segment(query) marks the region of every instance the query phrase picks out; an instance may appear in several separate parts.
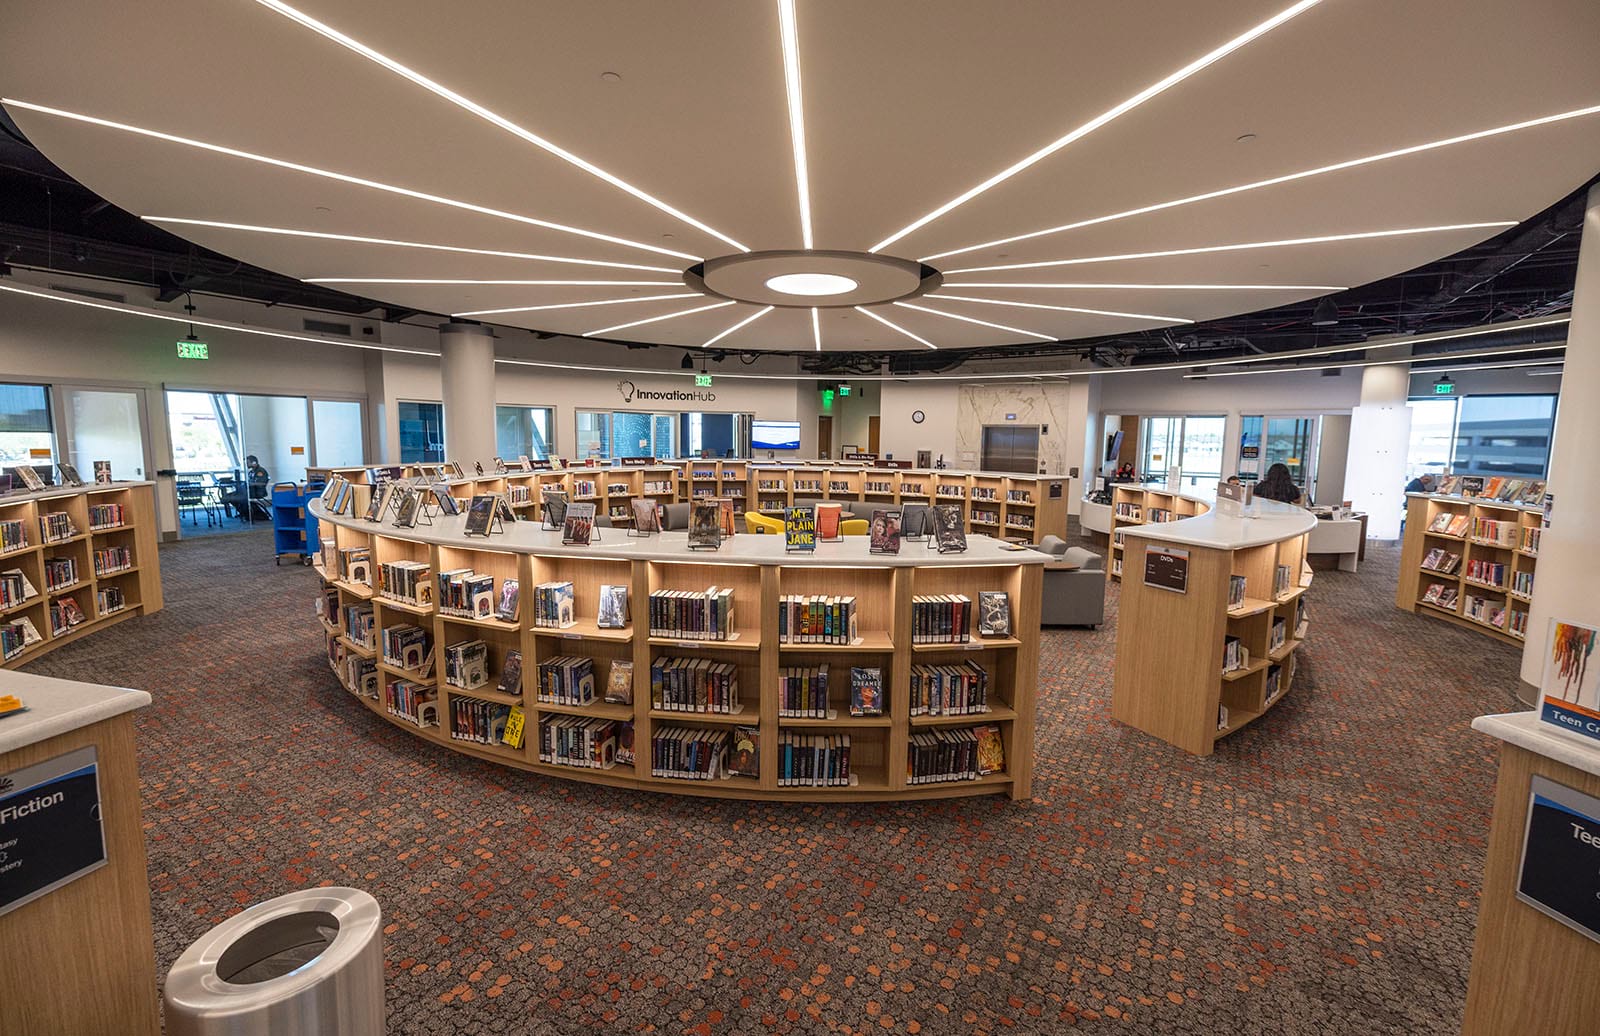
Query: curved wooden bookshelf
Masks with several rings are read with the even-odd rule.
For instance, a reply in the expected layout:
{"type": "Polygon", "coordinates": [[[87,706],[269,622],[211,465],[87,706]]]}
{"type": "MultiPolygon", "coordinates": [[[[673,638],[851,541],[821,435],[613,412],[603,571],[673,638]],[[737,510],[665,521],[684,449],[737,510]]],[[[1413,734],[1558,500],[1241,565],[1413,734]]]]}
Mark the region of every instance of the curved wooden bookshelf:
{"type": "Polygon", "coordinates": [[[27,538],[24,545],[0,552],[0,574],[20,572],[35,592],[24,599],[0,605],[0,623],[17,623],[26,618],[42,639],[2,660],[4,669],[21,666],[57,648],[132,617],[159,611],[163,605],[152,482],[114,482],[13,494],[0,498],[0,522],[20,522],[27,538]],[[46,541],[40,519],[65,514],[70,525],[70,535],[46,541]],[[71,562],[76,577],[52,585],[47,579],[48,562],[71,562]],[[125,551],[117,562],[98,566],[102,551],[125,551]],[[69,599],[81,621],[66,624],[69,599]],[[95,523],[90,519],[116,513],[120,520],[95,523]],[[59,612],[63,620],[59,628],[53,620],[59,612]],[[108,606],[112,598],[121,600],[117,607],[108,606]]]}
{"type": "MultiPolygon", "coordinates": [[[[1307,636],[1309,621],[1306,598],[1313,576],[1306,559],[1307,538],[1317,519],[1301,507],[1258,499],[1243,518],[1214,511],[1171,521],[1120,526],[1127,560],[1122,583],[1112,709],[1113,717],[1195,755],[1211,755],[1216,742],[1260,717],[1292,689],[1298,651],[1307,636]],[[1145,582],[1145,551],[1150,547],[1188,552],[1186,584],[1181,592],[1145,582]],[[1244,600],[1230,608],[1230,586],[1234,576],[1245,578],[1244,600]],[[1228,644],[1234,641],[1248,653],[1227,667],[1228,644]]],[[[1158,505],[1204,505],[1206,501],[1161,492],[1158,505]]]]}
{"type": "MultiPolygon", "coordinates": [[[[339,608],[322,626],[331,664],[342,685],[381,718],[444,748],[541,775],[672,794],[801,801],[918,799],[1001,794],[1020,800],[1030,795],[1043,554],[973,535],[967,553],[940,555],[920,542],[905,542],[899,555],[870,555],[865,536],[819,544],[815,555],[785,554],[781,537],[739,534],[716,551],[689,551],[684,532],[629,538],[623,529],[602,529],[603,540],[586,547],[561,545],[560,534],[523,520],[488,538],[463,536],[461,517],[434,517],[434,525],[402,529],[328,512],[313,501],[324,549],[315,566],[323,581],[321,609],[339,608]],[[521,584],[521,607],[515,624],[443,614],[434,605],[392,601],[371,587],[340,577],[341,550],[369,550],[373,566],[404,561],[424,563],[437,593],[437,573],[466,568],[493,577],[497,596],[507,577],[521,584]],[[652,735],[663,726],[725,733],[735,724],[759,729],[760,775],[704,780],[652,775],[652,735]],[[974,619],[970,642],[913,645],[913,596],[966,594],[975,605],[982,589],[1010,594],[1013,637],[981,638],[974,619]],[[668,656],[700,658],[734,667],[742,710],[736,714],[660,710],[652,707],[651,662],[668,656]],[[648,595],[655,590],[703,590],[710,585],[733,588],[735,641],[699,641],[650,635],[648,595]],[[998,728],[1005,768],[973,779],[912,784],[906,771],[910,747],[983,725],[998,728]],[[545,725],[575,717],[631,724],[635,759],[600,770],[541,761],[540,734],[545,725]],[[793,594],[855,596],[859,644],[779,643],[779,598],[793,594]],[[912,716],[910,690],[914,666],[957,666],[974,661],[988,673],[988,712],[912,716]],[[593,659],[597,692],[603,692],[611,661],[633,663],[633,703],[556,704],[540,695],[539,664],[565,655],[593,659]],[[850,737],[849,785],[779,785],[779,736],[850,737]],[[452,738],[454,707],[460,698],[518,707],[526,725],[521,748],[452,738]],[[780,717],[778,680],[787,667],[815,667],[828,662],[826,717],[780,717]],[[384,661],[383,630],[402,625],[420,626],[430,634],[436,661],[426,679],[384,661]],[[443,680],[444,646],[481,639],[489,646],[489,683],[468,691],[443,680]],[[531,621],[533,588],[544,582],[572,582],[576,624],[565,628],[546,628],[531,621]],[[384,699],[390,685],[408,679],[434,695],[439,724],[423,727],[391,713],[384,699]],[[885,704],[883,715],[851,716],[848,709],[851,666],[880,668],[885,704]],[[600,585],[628,586],[631,618],[624,630],[595,625],[600,585]],[[374,624],[370,646],[350,638],[344,609],[371,604],[374,624]],[[508,651],[522,655],[522,677],[514,693],[495,692],[508,651]],[[377,677],[352,685],[351,660],[370,658],[377,677]]],[[[355,515],[363,513],[365,491],[357,491],[355,515]]]]}

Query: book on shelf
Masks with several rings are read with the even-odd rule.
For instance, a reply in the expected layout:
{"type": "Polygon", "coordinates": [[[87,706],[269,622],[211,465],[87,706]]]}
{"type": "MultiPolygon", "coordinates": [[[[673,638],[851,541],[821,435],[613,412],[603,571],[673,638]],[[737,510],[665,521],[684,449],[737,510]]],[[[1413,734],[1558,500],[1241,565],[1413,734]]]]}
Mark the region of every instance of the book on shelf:
{"type": "Polygon", "coordinates": [[[1434,582],[1428,586],[1421,599],[1421,603],[1441,606],[1441,599],[1444,592],[1447,589],[1446,584],[1434,582]]]}
{"type": "Polygon", "coordinates": [[[536,694],[539,702],[570,706],[582,706],[594,703],[597,697],[593,660],[587,657],[571,656],[557,656],[539,663],[537,670],[538,680],[536,694]]]}
{"type": "Polygon", "coordinates": [[[520,596],[520,580],[515,578],[507,578],[502,581],[499,596],[494,608],[494,617],[500,621],[514,623],[518,619],[520,596]]]}
{"type": "Polygon", "coordinates": [[[1250,655],[1248,649],[1239,637],[1227,635],[1225,641],[1223,672],[1232,672],[1248,668],[1250,664],[1250,655]]]}
{"type": "Polygon", "coordinates": [[[340,572],[344,581],[354,584],[373,586],[371,561],[371,550],[367,547],[340,548],[340,572]]]}
{"type": "Polygon", "coordinates": [[[906,783],[914,785],[970,780],[1004,769],[1004,747],[999,728],[991,725],[977,727],[927,730],[912,734],[908,742],[906,783]]]}
{"type": "Polygon", "coordinates": [[[28,544],[26,527],[21,520],[0,521],[0,551],[11,552],[25,548],[28,544]]]}
{"type": "Polygon", "coordinates": [[[587,546],[591,544],[595,525],[595,504],[591,502],[576,502],[568,505],[562,528],[562,544],[587,546]]]}
{"type": "Polygon", "coordinates": [[[731,775],[759,779],[760,775],[760,730],[758,726],[735,725],[731,731],[731,750],[728,760],[727,772],[731,775]]]}
{"type": "Polygon", "coordinates": [[[69,514],[65,512],[53,512],[40,515],[39,520],[42,539],[45,543],[64,541],[77,536],[77,530],[69,514]]]}
{"type": "Polygon", "coordinates": [[[652,662],[650,671],[651,707],[658,711],[693,712],[732,715],[743,713],[744,706],[739,694],[738,671],[736,665],[704,658],[680,657],[659,657],[652,662]]]}
{"type": "Polygon", "coordinates": [[[1277,564],[1274,571],[1274,598],[1279,598],[1290,591],[1292,583],[1291,566],[1284,564],[1277,564]]]}
{"type": "Polygon", "coordinates": [[[385,708],[390,714],[424,728],[437,725],[437,690],[433,686],[409,680],[391,678],[384,686],[385,708]]]}
{"type": "Polygon", "coordinates": [[[47,590],[53,592],[80,582],[76,558],[70,557],[61,558],[47,556],[43,560],[43,575],[47,590]]]}
{"type": "Polygon", "coordinates": [[[74,597],[63,597],[50,601],[49,612],[53,635],[59,635],[87,621],[87,617],[74,597]]]}
{"type": "Polygon", "coordinates": [[[869,526],[869,552],[876,554],[898,554],[901,542],[900,531],[901,511],[897,509],[873,509],[869,526]]]}
{"type": "Polygon", "coordinates": [[[126,524],[126,512],[123,504],[90,504],[89,509],[91,531],[100,531],[120,527],[126,524]]]}
{"type": "Polygon", "coordinates": [[[667,726],[659,726],[652,729],[651,746],[652,751],[651,768],[652,777],[692,780],[714,780],[721,776],[725,764],[729,740],[729,731],[667,726]]]}
{"type": "Polygon", "coordinates": [[[915,665],[911,667],[910,691],[910,715],[962,715],[986,713],[990,709],[988,698],[989,672],[975,660],[967,659],[959,663],[943,665],[915,665]]]}
{"type": "Polygon", "coordinates": [[[604,699],[608,704],[631,705],[633,701],[633,681],[634,665],[630,660],[613,659],[610,664],[604,699]]]}
{"type": "Polygon", "coordinates": [[[1506,624],[1506,609],[1504,603],[1474,594],[1468,594],[1463,598],[1462,614],[1467,617],[1503,630],[1506,624]]]}
{"type": "Polygon", "coordinates": [[[636,498],[631,501],[634,531],[641,534],[661,532],[661,527],[659,513],[656,502],[648,498],[636,498]]]}
{"type": "Polygon", "coordinates": [[[693,502],[687,538],[688,546],[692,549],[718,549],[723,535],[720,517],[720,507],[714,500],[700,499],[693,502]]]}
{"type": "Polygon", "coordinates": [[[971,599],[965,594],[944,594],[940,595],[917,595],[912,598],[913,643],[964,643],[970,641],[971,599]]]}
{"type": "Polygon", "coordinates": [[[1542,529],[1537,527],[1524,527],[1521,549],[1530,554],[1537,555],[1539,551],[1540,537],[1542,529]]]}
{"type": "Polygon", "coordinates": [[[1529,612],[1514,608],[1510,613],[1509,632],[1514,636],[1525,638],[1528,622],[1529,612]]]}
{"type": "Polygon", "coordinates": [[[496,689],[499,693],[516,696],[520,696],[522,692],[522,677],[523,659],[521,651],[517,649],[509,649],[506,653],[499,680],[496,689]]]}
{"type": "MultiPolygon", "coordinates": [[[[967,548],[966,533],[961,520],[961,511],[959,505],[942,504],[933,506],[935,541],[938,553],[947,553],[964,552],[967,548]]],[[[997,512],[993,519],[998,520],[997,512]]]]}
{"type": "Polygon", "coordinates": [[[374,608],[369,604],[357,604],[344,607],[342,615],[342,626],[345,636],[352,642],[361,647],[370,649],[375,646],[374,637],[376,626],[374,608]]]}
{"type": "Polygon", "coordinates": [[[345,657],[343,679],[347,689],[359,697],[375,700],[379,698],[380,676],[374,660],[354,655],[345,657]]]}
{"type": "Polygon", "coordinates": [[[461,618],[487,619],[493,616],[495,605],[493,575],[480,573],[470,568],[441,571],[436,578],[438,611],[444,615],[461,618]]]}
{"type": "Polygon", "coordinates": [[[980,591],[978,605],[978,631],[981,637],[1009,637],[1012,633],[1011,606],[1009,593],[1004,591],[980,591]]]}
{"type": "Polygon", "coordinates": [[[1487,561],[1483,559],[1474,558],[1467,561],[1465,574],[1467,578],[1479,582],[1492,584],[1498,586],[1504,586],[1509,570],[1509,566],[1503,563],[1487,561]]]}
{"type": "Polygon", "coordinates": [[[1526,597],[1533,594],[1534,573],[1527,571],[1517,571],[1513,577],[1513,591],[1526,597]]]}
{"type": "Polygon", "coordinates": [[[443,675],[446,683],[454,687],[470,690],[485,686],[489,681],[489,645],[481,639],[445,646],[443,675]]]}
{"type": "Polygon", "coordinates": [[[539,761],[553,765],[595,769],[610,769],[617,765],[619,741],[623,726],[621,721],[606,718],[563,715],[540,718],[539,761]]]}
{"type": "Polygon", "coordinates": [[[497,497],[493,494],[479,494],[472,497],[467,507],[464,528],[465,535],[488,536],[495,513],[497,497]]]}
{"type": "Polygon", "coordinates": [[[884,704],[882,669],[878,667],[852,667],[850,673],[850,697],[849,712],[852,717],[879,716],[883,714],[884,704]]]}
{"type": "Polygon", "coordinates": [[[781,718],[831,718],[828,703],[829,668],[827,662],[816,666],[793,666],[780,668],[778,680],[778,713],[781,718]]]}
{"type": "Polygon", "coordinates": [[[549,581],[535,586],[534,609],[534,626],[541,628],[567,628],[576,624],[576,606],[574,584],[570,581],[549,581]]]}
{"type": "Polygon", "coordinates": [[[1240,575],[1230,575],[1228,608],[1233,609],[1242,606],[1246,597],[1247,577],[1240,575]]]}
{"type": "Polygon", "coordinates": [[[704,591],[660,590],[649,594],[650,636],[700,641],[734,639],[737,635],[733,627],[734,598],[732,589],[713,586],[704,591]]]}
{"type": "Polygon", "coordinates": [[[386,664],[409,671],[422,672],[427,664],[431,652],[432,636],[427,630],[410,623],[384,627],[381,632],[382,657],[386,664]]]}
{"type": "Polygon", "coordinates": [[[625,629],[629,620],[629,610],[628,603],[629,587],[625,584],[604,584],[600,587],[597,617],[598,628],[615,629],[625,629]]]}
{"type": "Polygon", "coordinates": [[[502,740],[505,745],[514,749],[521,749],[525,735],[526,713],[520,705],[512,705],[509,710],[504,731],[502,735],[502,740]]]}
{"type": "Polygon", "coordinates": [[[1431,548],[1423,559],[1421,567],[1425,569],[1443,574],[1454,574],[1460,565],[1461,557],[1459,553],[1447,551],[1442,548],[1431,548]]]}
{"type": "Polygon", "coordinates": [[[378,591],[381,597],[424,608],[433,605],[433,580],[431,567],[427,562],[410,561],[382,562],[378,567],[378,591]]]}
{"type": "Polygon", "coordinates": [[[1447,532],[1454,516],[1453,512],[1445,511],[1441,511],[1430,523],[1427,530],[1431,532],[1443,533],[1447,532]]]}
{"type": "Polygon", "coordinates": [[[851,735],[847,734],[805,734],[785,729],[778,732],[778,783],[780,787],[807,787],[852,786],[858,783],[850,768],[851,735]]]}
{"type": "Polygon", "coordinates": [[[495,745],[503,744],[505,731],[510,718],[511,706],[459,695],[452,695],[450,699],[451,724],[450,735],[452,739],[482,744],[495,745]]]}
{"type": "Polygon", "coordinates": [[[778,630],[780,643],[854,644],[858,641],[856,598],[852,595],[782,595],[779,602],[778,630]]]}
{"type": "Polygon", "coordinates": [[[13,569],[0,572],[0,606],[9,609],[39,596],[39,592],[20,569],[13,569]]]}
{"type": "Polygon", "coordinates": [[[817,542],[817,521],[816,508],[812,506],[794,506],[784,508],[785,551],[806,552],[815,551],[817,542]]]}

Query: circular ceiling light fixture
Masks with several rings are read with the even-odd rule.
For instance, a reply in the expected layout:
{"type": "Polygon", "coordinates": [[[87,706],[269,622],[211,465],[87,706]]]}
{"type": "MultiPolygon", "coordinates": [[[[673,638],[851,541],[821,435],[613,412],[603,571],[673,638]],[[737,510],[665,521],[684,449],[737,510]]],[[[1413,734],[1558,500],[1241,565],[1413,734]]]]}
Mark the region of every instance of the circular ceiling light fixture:
{"type": "Polygon", "coordinates": [[[841,275],[826,273],[804,272],[777,275],[767,279],[764,284],[771,290],[790,295],[814,297],[841,295],[855,290],[858,286],[858,281],[841,275]]]}

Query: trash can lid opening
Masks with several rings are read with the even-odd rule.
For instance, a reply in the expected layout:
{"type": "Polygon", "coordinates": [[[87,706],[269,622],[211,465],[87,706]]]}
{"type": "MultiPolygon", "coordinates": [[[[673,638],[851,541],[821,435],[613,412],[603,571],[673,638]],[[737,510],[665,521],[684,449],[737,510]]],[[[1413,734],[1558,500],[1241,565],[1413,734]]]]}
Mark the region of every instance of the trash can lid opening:
{"type": "Polygon", "coordinates": [[[265,982],[293,973],[316,959],[330,947],[340,929],[340,921],[330,912],[312,910],[277,917],[246,932],[223,952],[217,962],[217,976],[230,984],[247,985],[265,982]]]}

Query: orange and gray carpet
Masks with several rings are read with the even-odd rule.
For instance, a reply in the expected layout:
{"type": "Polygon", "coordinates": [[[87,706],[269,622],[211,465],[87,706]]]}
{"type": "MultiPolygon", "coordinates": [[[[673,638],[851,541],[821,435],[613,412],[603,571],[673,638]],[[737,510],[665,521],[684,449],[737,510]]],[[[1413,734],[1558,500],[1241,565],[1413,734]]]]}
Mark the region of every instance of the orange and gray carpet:
{"type": "Polygon", "coordinates": [[[1467,727],[1473,715],[1512,709],[1519,653],[1463,630],[1392,609],[1397,551],[1372,549],[1359,575],[1319,571],[1311,596],[1313,626],[1290,697],[1207,759],[1193,758],[1109,719],[1117,591],[1109,590],[1107,626],[1044,634],[1034,799],[874,805],[780,805],[626,793],[514,772],[426,745],[368,714],[329,674],[312,606],[316,576],[300,566],[273,567],[269,532],[197,539],[162,550],[168,609],[76,643],[30,667],[34,673],[147,688],[156,700],[137,720],[160,973],[202,932],[248,904],[319,883],[369,890],[385,910],[390,1031],[399,1034],[558,1033],[1051,1033],[1073,1026],[1159,1034],[1455,1033],[1465,995],[1495,770],[1493,744],[1467,727]]]}

